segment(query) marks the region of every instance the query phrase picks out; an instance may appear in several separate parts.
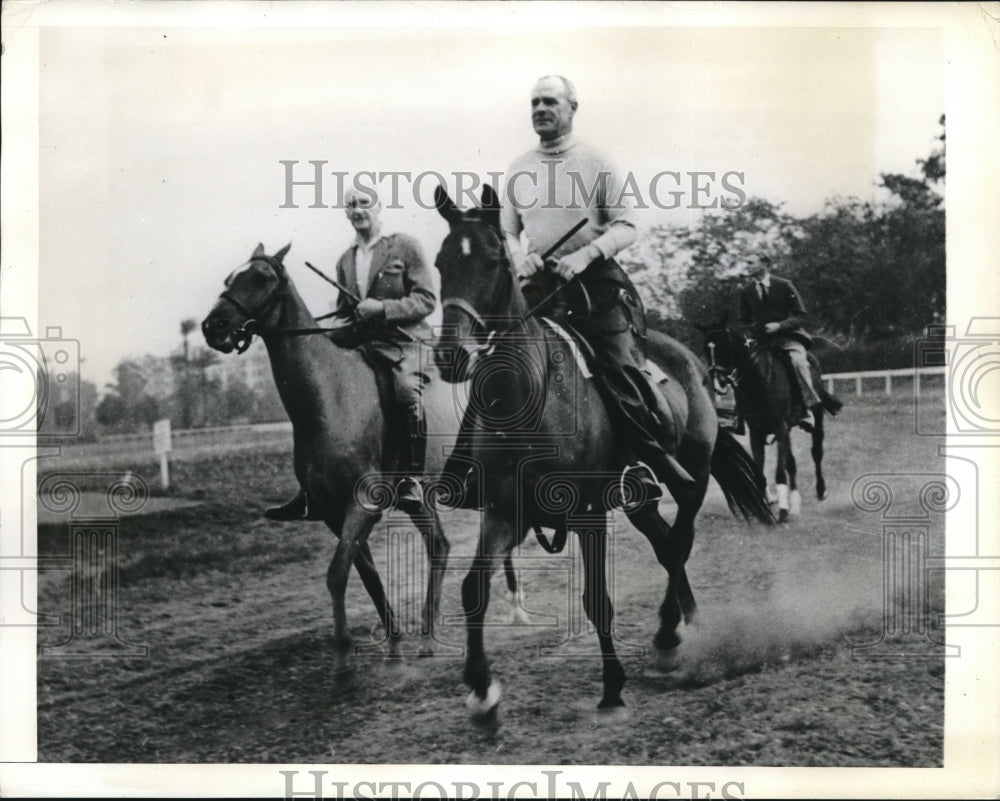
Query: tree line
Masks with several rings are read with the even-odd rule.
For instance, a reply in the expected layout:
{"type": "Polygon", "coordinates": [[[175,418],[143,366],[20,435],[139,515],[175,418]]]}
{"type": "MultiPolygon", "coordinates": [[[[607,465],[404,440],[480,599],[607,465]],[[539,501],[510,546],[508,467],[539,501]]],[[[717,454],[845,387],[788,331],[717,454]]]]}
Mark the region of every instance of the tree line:
{"type": "Polygon", "coordinates": [[[189,336],[197,327],[194,319],[181,322],[183,345],[178,351],[166,357],[147,355],[122,359],[113,370],[114,380],[106,385],[100,396],[96,385],[74,373],[64,383],[46,382],[49,392],[40,408],[39,432],[43,437],[77,431],[83,439],[91,440],[100,435],[149,431],[155,421],[168,417],[176,429],[201,428],[243,422],[273,422],[287,419],[270,372],[263,344],[258,340],[243,357],[264,377],[252,386],[240,373],[241,363],[222,364],[216,352],[204,347],[190,348],[189,336]]]}
{"type": "Polygon", "coordinates": [[[927,159],[918,159],[914,176],[880,173],[881,199],[863,202],[855,198],[831,198],[818,213],[803,218],[790,215],[777,203],[753,196],[738,208],[704,216],[693,225],[662,225],[652,228],[622,261],[644,298],[651,323],[701,352],[701,339],[694,326],[718,322],[728,313],[730,320],[738,320],[737,295],[748,279],[746,267],[750,253],[764,253],[772,258],[774,272],[793,281],[802,296],[808,313],[808,327],[824,351],[824,367],[829,371],[906,367],[912,364],[912,344],[929,325],[944,321],[946,297],[944,185],[945,173],[945,117],[941,115],[941,130],[927,159]]]}

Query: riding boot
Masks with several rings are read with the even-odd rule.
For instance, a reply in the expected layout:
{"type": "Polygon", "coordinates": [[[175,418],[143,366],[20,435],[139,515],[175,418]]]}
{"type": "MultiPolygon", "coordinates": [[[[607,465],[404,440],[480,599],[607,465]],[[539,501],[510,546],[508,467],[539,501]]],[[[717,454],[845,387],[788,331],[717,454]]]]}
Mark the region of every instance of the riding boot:
{"type": "Polygon", "coordinates": [[[419,478],[424,472],[426,449],[422,410],[419,404],[414,404],[406,409],[406,443],[407,455],[405,469],[408,475],[399,481],[396,488],[396,508],[407,513],[418,513],[424,509],[424,497],[419,478]]]}
{"type": "Polygon", "coordinates": [[[265,518],[272,520],[283,522],[303,520],[308,521],[314,521],[323,519],[313,509],[309,503],[307,494],[301,488],[297,495],[287,503],[265,509],[264,514],[265,518]]]}

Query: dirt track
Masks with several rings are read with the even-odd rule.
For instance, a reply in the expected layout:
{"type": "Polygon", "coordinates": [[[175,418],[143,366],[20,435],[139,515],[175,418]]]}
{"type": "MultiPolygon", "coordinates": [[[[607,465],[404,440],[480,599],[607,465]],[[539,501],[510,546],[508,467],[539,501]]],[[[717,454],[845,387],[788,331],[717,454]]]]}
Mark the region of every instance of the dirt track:
{"type": "MultiPolygon", "coordinates": [[[[803,517],[791,526],[767,530],[733,521],[714,485],[699,520],[689,574],[701,612],[697,625],[686,630],[680,671],[660,674],[649,651],[665,580],[645,540],[617,516],[612,551],[618,649],[628,675],[626,719],[613,721],[596,714],[601,684],[597,645],[583,618],[575,542],[562,555],[548,556],[530,539],[516,559],[534,626],[507,626],[507,606],[495,582],[486,643],[504,693],[499,727],[473,727],[463,704],[459,586],[475,545],[478,518],[471,512],[450,512],[443,518],[452,549],[437,659],[416,659],[416,637],[407,638],[408,656],[401,665],[382,661],[375,611],[354,577],[348,591],[348,609],[359,653],[360,683],[354,693],[339,695],[329,669],[331,614],[324,578],[334,539],[321,524],[273,524],[259,518],[261,508],[294,488],[288,453],[273,448],[175,465],[173,494],[202,505],[124,518],[120,525],[118,631],[123,640],[148,647],[148,659],[38,659],[38,740],[40,761],[121,762],[257,762],[936,766],[942,762],[944,659],[926,638],[911,645],[908,658],[877,660],[852,657],[851,644],[876,642],[882,630],[882,542],[879,515],[856,509],[849,492],[857,476],[881,470],[938,471],[937,439],[914,437],[906,406],[856,402],[830,427],[827,466],[832,496],[821,505],[810,498],[813,480],[803,438],[797,443],[803,475],[803,517]]],[[[372,545],[402,619],[417,627],[424,566],[399,572],[389,562],[386,530],[378,527],[372,545]]],[[[39,591],[40,612],[69,613],[69,574],[54,570],[43,573],[39,591]]],[[[41,526],[38,543],[42,554],[65,554],[68,532],[65,523],[41,526]]],[[[944,522],[933,517],[928,550],[942,552],[944,522]]],[[[67,639],[67,626],[40,629],[41,646],[67,639]]],[[[930,587],[931,611],[942,611],[941,587],[930,587]]],[[[414,533],[402,539],[419,549],[414,533]]]]}

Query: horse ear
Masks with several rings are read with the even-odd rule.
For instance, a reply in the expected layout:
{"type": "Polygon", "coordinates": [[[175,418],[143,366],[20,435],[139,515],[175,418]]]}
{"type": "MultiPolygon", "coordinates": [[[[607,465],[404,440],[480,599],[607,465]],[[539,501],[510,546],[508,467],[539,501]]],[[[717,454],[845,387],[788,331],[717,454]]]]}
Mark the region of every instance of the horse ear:
{"type": "Polygon", "coordinates": [[[262,243],[259,243],[253,253],[251,258],[257,258],[265,254],[265,249],[262,243]]]}
{"type": "Polygon", "coordinates": [[[484,184],[481,196],[481,216],[484,221],[492,227],[499,230],[500,224],[499,216],[500,214],[500,198],[496,192],[490,184],[484,184]]]}
{"type": "Polygon", "coordinates": [[[500,198],[492,185],[487,183],[483,187],[481,195],[481,202],[483,209],[500,211],[500,198]]]}
{"type": "Polygon", "coordinates": [[[434,197],[435,205],[440,215],[452,226],[461,215],[461,213],[450,197],[445,189],[439,184],[435,189],[434,197]]]}
{"type": "Polygon", "coordinates": [[[291,245],[290,241],[289,243],[276,253],[274,257],[276,261],[281,262],[286,254],[289,252],[291,245]]]}

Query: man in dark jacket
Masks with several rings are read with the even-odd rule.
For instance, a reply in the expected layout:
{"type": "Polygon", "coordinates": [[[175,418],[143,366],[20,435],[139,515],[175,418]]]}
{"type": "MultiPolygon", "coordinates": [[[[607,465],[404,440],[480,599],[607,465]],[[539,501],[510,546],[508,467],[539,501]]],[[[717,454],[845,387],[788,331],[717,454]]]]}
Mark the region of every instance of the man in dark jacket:
{"type": "Polygon", "coordinates": [[[750,272],[753,280],[742,290],[740,297],[740,318],[744,324],[752,326],[758,335],[762,334],[788,354],[804,402],[805,412],[798,425],[810,431],[815,421],[810,409],[822,402],[813,387],[807,351],[813,341],[803,326],[806,312],[796,289],[790,281],[771,274],[771,260],[765,254],[752,257],[750,272]]]}
{"type": "MultiPolygon", "coordinates": [[[[396,405],[404,413],[407,431],[404,469],[411,474],[396,487],[396,507],[408,512],[417,511],[423,506],[422,490],[416,477],[424,471],[426,445],[421,398],[423,388],[429,379],[422,369],[421,341],[432,339],[432,332],[425,318],[434,310],[437,300],[433,275],[418,242],[409,235],[385,233],[380,219],[381,203],[373,191],[361,192],[351,189],[345,194],[346,214],[356,234],[354,244],[343,253],[337,264],[337,280],[361,301],[356,302],[343,292],[339,295],[336,309],[337,317],[358,323],[372,352],[391,365],[396,405]]],[[[310,519],[307,496],[302,491],[285,505],[267,509],[264,516],[274,520],[310,519]]]]}

